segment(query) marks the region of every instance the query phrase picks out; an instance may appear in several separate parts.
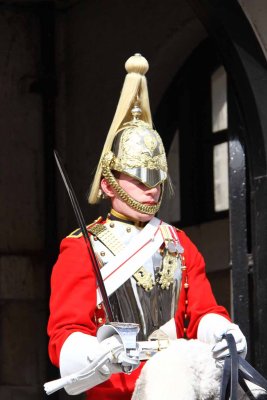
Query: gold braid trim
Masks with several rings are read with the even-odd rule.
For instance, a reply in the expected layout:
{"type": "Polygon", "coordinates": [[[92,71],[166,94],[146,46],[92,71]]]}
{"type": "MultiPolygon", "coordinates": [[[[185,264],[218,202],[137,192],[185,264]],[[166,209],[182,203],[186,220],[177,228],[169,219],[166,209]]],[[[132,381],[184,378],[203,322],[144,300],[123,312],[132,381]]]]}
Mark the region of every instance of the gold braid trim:
{"type": "Polygon", "coordinates": [[[119,185],[111,171],[110,166],[113,156],[113,152],[109,152],[105,154],[102,160],[102,175],[106,178],[108,182],[116,192],[121,199],[128,205],[139,212],[150,215],[155,215],[158,211],[160,207],[163,195],[163,184],[161,190],[160,199],[156,205],[149,205],[143,204],[135,200],[124,190],[119,185]]]}

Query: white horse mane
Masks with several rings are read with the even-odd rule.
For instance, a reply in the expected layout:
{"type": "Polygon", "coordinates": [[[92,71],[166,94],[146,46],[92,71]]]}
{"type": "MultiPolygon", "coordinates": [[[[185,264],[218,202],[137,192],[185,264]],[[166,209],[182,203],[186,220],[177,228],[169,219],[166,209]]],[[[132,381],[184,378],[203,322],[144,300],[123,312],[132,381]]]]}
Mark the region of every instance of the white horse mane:
{"type": "MultiPolygon", "coordinates": [[[[222,365],[217,365],[211,351],[212,346],[204,343],[198,340],[191,340],[179,339],[172,342],[170,346],[165,350],[159,352],[147,361],[136,383],[135,390],[131,400],[218,400],[220,397],[220,387],[222,375],[222,365]]],[[[247,395],[239,387],[238,399],[243,400],[248,399],[247,395]]],[[[263,393],[258,387],[254,386],[253,393],[256,398],[263,393]]],[[[249,388],[252,390],[251,383],[249,388]]]]}

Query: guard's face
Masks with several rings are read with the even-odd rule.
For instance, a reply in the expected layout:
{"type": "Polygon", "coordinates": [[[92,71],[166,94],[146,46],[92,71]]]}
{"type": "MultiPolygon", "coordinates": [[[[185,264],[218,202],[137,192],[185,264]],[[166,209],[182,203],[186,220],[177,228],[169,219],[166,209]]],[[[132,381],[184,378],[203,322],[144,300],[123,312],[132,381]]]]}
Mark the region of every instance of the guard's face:
{"type": "MultiPolygon", "coordinates": [[[[160,196],[161,190],[161,186],[160,184],[153,188],[149,188],[145,185],[136,179],[120,172],[119,178],[116,179],[119,185],[135,200],[143,204],[154,205],[158,203],[160,196]]],[[[104,178],[101,183],[102,190],[111,198],[112,206],[113,209],[122,214],[131,218],[142,222],[146,222],[152,219],[153,215],[144,214],[131,208],[131,207],[121,200],[121,199],[111,187],[107,183],[104,178]]]]}

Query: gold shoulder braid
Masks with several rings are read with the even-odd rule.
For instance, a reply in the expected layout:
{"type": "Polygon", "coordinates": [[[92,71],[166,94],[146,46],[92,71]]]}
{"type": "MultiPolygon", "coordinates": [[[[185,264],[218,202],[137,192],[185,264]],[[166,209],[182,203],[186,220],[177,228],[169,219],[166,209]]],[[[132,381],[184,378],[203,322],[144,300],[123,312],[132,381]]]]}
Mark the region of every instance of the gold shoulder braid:
{"type": "Polygon", "coordinates": [[[109,229],[104,225],[100,224],[97,224],[91,227],[90,226],[89,232],[99,239],[99,241],[103,243],[111,252],[114,255],[118,254],[123,248],[124,247],[117,236],[109,229]]]}
{"type": "MultiPolygon", "coordinates": [[[[69,238],[79,238],[83,236],[83,234],[81,228],[77,228],[66,237],[69,238]]],[[[90,231],[91,227],[95,225],[96,224],[100,226],[102,225],[98,223],[101,221],[102,221],[102,217],[100,216],[90,224],[86,226],[87,230],[90,231]]]]}

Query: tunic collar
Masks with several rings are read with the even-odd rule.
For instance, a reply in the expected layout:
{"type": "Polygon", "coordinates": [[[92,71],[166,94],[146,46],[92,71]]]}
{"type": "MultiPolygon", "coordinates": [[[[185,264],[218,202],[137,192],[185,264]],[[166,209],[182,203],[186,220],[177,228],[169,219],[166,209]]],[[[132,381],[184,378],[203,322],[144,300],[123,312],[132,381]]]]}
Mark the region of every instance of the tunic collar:
{"type": "Polygon", "coordinates": [[[133,225],[136,227],[142,228],[148,223],[146,222],[142,222],[129,217],[122,214],[113,209],[112,208],[110,212],[107,216],[107,219],[114,221],[117,221],[133,225]]]}

